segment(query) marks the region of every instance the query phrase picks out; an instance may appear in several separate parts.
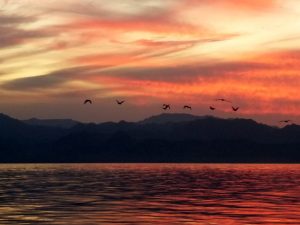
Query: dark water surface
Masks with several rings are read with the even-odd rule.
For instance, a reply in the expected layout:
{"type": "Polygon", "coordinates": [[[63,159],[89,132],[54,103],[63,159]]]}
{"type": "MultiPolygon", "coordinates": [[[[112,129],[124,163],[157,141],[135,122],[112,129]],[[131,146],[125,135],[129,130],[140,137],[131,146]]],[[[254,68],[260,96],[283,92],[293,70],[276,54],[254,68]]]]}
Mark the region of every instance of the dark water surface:
{"type": "Polygon", "coordinates": [[[296,165],[226,164],[68,164],[1,164],[0,169],[0,224],[8,225],[13,224],[73,224],[77,225],[110,224],[124,224],[128,225],[147,224],[163,225],[168,224],[213,225],[282,224],[286,225],[291,224],[300,225],[300,165],[296,165]]]}

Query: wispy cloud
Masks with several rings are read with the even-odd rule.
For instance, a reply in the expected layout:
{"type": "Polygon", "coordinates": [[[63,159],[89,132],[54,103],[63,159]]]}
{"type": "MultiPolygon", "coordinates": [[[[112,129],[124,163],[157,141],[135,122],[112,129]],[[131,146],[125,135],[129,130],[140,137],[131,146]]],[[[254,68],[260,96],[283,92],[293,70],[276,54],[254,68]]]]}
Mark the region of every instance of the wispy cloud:
{"type": "Polygon", "coordinates": [[[213,63],[209,65],[204,65],[199,62],[199,64],[181,65],[176,66],[146,67],[122,68],[103,72],[107,75],[112,76],[132,78],[142,80],[166,81],[171,83],[176,82],[194,82],[196,78],[207,77],[221,77],[225,75],[243,73],[241,72],[249,71],[253,72],[261,69],[265,69],[277,67],[274,65],[270,65],[261,63],[251,62],[241,62],[213,63]]]}
{"type": "Polygon", "coordinates": [[[280,6],[279,1],[275,0],[182,0],[188,5],[193,5],[193,7],[199,5],[207,5],[223,7],[225,6],[227,8],[237,10],[249,10],[258,12],[265,11],[271,9],[273,9],[280,6]]]}
{"type": "MultiPolygon", "coordinates": [[[[103,0],[94,1],[86,0],[47,0],[40,2],[31,0],[25,1],[10,0],[0,2],[0,49],[1,57],[0,92],[4,102],[8,99],[12,102],[21,103],[48,100],[57,97],[62,101],[74,100],[82,95],[110,100],[117,96],[123,96],[137,104],[158,103],[164,100],[177,104],[181,101],[195,102],[200,101],[199,105],[204,107],[217,96],[224,96],[230,98],[243,107],[242,113],[249,115],[290,113],[294,115],[300,110],[298,88],[300,81],[298,74],[300,43],[296,40],[300,36],[297,9],[300,5],[296,1],[258,0],[120,0],[109,1],[103,0]],[[284,107],[277,109],[281,103],[284,107]]],[[[223,110],[225,114],[231,108],[223,110]]]]}
{"type": "Polygon", "coordinates": [[[38,18],[31,16],[6,15],[1,12],[0,10],[0,27],[1,31],[0,42],[0,46],[1,48],[10,47],[22,44],[27,41],[31,39],[38,39],[51,36],[54,34],[46,30],[42,29],[27,29],[22,26],[30,24],[38,20],[38,18]]]}
{"type": "Polygon", "coordinates": [[[81,76],[81,78],[86,75],[90,75],[88,74],[91,73],[92,68],[78,67],[74,67],[76,68],[69,68],[56,71],[47,74],[35,76],[31,76],[23,78],[21,78],[13,80],[7,82],[2,85],[2,88],[13,90],[32,91],[35,89],[42,89],[49,88],[64,84],[65,83],[72,80],[76,79],[76,77],[81,76]]]}

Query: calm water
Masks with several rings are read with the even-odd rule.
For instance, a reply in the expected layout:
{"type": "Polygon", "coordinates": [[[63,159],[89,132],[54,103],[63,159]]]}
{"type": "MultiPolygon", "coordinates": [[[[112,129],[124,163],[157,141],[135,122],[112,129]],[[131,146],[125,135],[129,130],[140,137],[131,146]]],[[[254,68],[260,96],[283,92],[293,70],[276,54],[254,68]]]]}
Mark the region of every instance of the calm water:
{"type": "Polygon", "coordinates": [[[212,225],[281,224],[300,224],[300,165],[227,165],[213,164],[209,165],[197,164],[80,164],[10,165],[0,165],[0,224],[6,225],[15,224],[73,224],[77,225],[110,224],[122,224],[131,225],[140,224],[171,225],[175,224],[212,225]]]}

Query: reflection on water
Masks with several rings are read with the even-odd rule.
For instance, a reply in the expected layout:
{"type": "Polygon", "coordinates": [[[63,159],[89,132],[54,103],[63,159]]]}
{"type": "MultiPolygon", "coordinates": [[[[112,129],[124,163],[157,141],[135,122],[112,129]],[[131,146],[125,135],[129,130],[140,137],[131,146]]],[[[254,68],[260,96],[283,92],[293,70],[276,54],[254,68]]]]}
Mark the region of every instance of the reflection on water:
{"type": "Polygon", "coordinates": [[[67,164],[27,165],[23,164],[11,165],[0,165],[0,224],[71,224],[86,225],[99,224],[103,225],[110,224],[143,224],[154,224],[158,225],[171,224],[215,225],[258,224],[300,224],[300,165],[226,165],[214,164],[208,165],[198,164],[67,164]]]}

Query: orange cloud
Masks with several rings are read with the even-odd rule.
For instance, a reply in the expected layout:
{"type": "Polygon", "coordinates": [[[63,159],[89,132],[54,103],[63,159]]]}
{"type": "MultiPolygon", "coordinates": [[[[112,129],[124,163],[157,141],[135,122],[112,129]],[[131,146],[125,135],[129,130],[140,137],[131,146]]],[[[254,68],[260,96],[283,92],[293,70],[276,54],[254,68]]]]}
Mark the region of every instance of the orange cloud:
{"type": "MultiPolygon", "coordinates": [[[[269,114],[286,115],[300,115],[300,95],[298,91],[300,80],[298,74],[300,62],[299,46],[293,44],[297,41],[296,25],[285,22],[292,19],[288,6],[276,12],[276,6],[288,4],[274,0],[195,0],[157,1],[139,1],[126,2],[126,7],[122,7],[121,0],[111,5],[108,1],[105,6],[96,1],[92,6],[82,7],[84,1],[79,4],[65,3],[49,6],[49,11],[39,6],[34,10],[24,9],[24,15],[40,12],[39,16],[15,16],[22,15],[0,11],[1,44],[1,61],[5,67],[0,72],[0,92],[7,98],[25,102],[25,98],[18,98],[18,96],[27,96],[40,101],[61,95],[61,101],[67,101],[75,96],[79,97],[85,93],[96,98],[112,98],[116,96],[123,96],[128,100],[132,99],[139,104],[156,103],[166,100],[178,105],[182,102],[191,102],[205,108],[217,97],[229,98],[243,109],[239,115],[265,115],[269,114]],[[243,21],[217,21],[221,18],[229,18],[237,12],[241,12],[243,21]],[[288,41],[293,37],[293,43],[278,44],[275,39],[288,41]],[[277,26],[279,18],[285,23],[283,27],[277,26]],[[268,11],[264,17],[254,14],[268,11]],[[60,8],[44,16],[43,13],[48,13],[55,7],[60,8]],[[214,11],[219,15],[209,15],[214,11]],[[266,31],[259,26],[267,27],[266,31]],[[239,35],[230,34],[235,31],[239,35]],[[263,43],[269,43],[267,48],[263,43]],[[95,90],[99,90],[99,96],[95,90]]],[[[225,115],[230,112],[230,108],[220,105],[219,111],[225,115]]]]}
{"type": "Polygon", "coordinates": [[[203,34],[208,31],[203,28],[196,27],[189,24],[182,23],[178,23],[174,21],[163,20],[165,18],[157,18],[150,20],[143,20],[143,18],[135,18],[137,19],[111,20],[103,20],[99,19],[87,20],[76,21],[73,25],[68,25],[68,28],[73,28],[82,30],[87,29],[101,29],[109,31],[127,31],[125,32],[136,31],[149,32],[165,34],[187,34],[196,35],[203,34]]]}
{"type": "MultiPolygon", "coordinates": [[[[298,89],[300,83],[300,79],[298,75],[298,61],[295,57],[296,52],[284,52],[286,53],[268,54],[263,56],[259,56],[251,62],[246,62],[223,64],[218,64],[207,66],[192,67],[172,68],[168,70],[162,68],[155,70],[149,68],[149,71],[144,71],[140,69],[134,70],[125,70],[121,73],[114,74],[114,71],[99,76],[96,74],[90,77],[91,82],[105,84],[109,86],[113,84],[119,86],[115,91],[129,97],[140,96],[145,103],[145,99],[167,99],[175,104],[187,101],[196,103],[203,107],[214,103],[213,99],[220,97],[225,97],[231,99],[235,105],[239,105],[243,109],[240,113],[246,115],[262,115],[276,112],[279,115],[300,115],[300,95],[298,89]],[[290,64],[293,60],[296,65],[292,68],[290,64]],[[281,55],[286,55],[285,60],[281,59],[281,55]],[[260,64],[255,64],[255,61],[260,61],[260,64]],[[174,74],[180,78],[174,79],[174,74]],[[265,57],[265,61],[261,60],[265,57]],[[289,62],[287,65],[285,61],[289,62]]],[[[230,112],[231,108],[221,106],[220,110],[224,112],[230,112]]]]}

